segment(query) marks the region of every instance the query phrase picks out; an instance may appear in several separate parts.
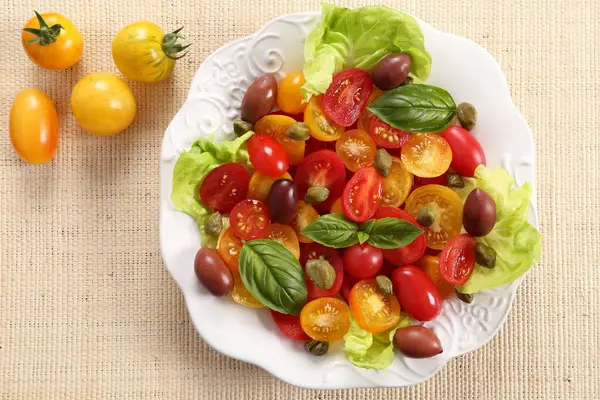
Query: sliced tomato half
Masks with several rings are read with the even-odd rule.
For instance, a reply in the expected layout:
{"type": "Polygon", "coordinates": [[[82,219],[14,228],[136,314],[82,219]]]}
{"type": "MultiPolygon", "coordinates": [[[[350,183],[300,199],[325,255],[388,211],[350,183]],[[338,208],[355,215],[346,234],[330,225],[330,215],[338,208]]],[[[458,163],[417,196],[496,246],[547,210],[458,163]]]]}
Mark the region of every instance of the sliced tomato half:
{"type": "Polygon", "coordinates": [[[332,82],[323,96],[322,103],[322,109],[335,123],[341,126],[348,127],[352,125],[357,121],[359,116],[366,106],[367,102],[373,91],[373,84],[369,74],[364,70],[357,68],[352,68],[340,72],[334,76],[332,82]]]}
{"type": "Polygon", "coordinates": [[[439,268],[439,272],[446,281],[452,285],[462,285],[466,283],[470,277],[475,267],[475,248],[477,241],[475,238],[467,234],[461,234],[450,241],[442,251],[440,255],[439,268]]]}

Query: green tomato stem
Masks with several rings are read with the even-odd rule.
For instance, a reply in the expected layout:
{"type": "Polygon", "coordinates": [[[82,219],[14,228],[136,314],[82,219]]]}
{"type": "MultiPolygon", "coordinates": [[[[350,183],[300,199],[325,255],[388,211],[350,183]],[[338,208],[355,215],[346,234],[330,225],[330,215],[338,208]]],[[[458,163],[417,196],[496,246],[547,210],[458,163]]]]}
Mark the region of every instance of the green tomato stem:
{"type": "Polygon", "coordinates": [[[52,43],[56,42],[57,38],[60,34],[61,30],[65,28],[60,24],[56,24],[50,27],[47,24],[43,18],[38,12],[34,10],[40,27],[39,29],[31,28],[24,28],[23,30],[27,32],[32,33],[38,37],[30,39],[25,43],[29,44],[38,43],[42,46],[46,46],[52,43]]]}
{"type": "Polygon", "coordinates": [[[166,55],[168,57],[173,60],[177,60],[185,56],[188,52],[181,54],[186,49],[191,46],[191,44],[183,45],[178,43],[178,39],[184,39],[184,37],[178,34],[184,28],[182,27],[174,31],[165,35],[162,42],[162,49],[166,55]]]}

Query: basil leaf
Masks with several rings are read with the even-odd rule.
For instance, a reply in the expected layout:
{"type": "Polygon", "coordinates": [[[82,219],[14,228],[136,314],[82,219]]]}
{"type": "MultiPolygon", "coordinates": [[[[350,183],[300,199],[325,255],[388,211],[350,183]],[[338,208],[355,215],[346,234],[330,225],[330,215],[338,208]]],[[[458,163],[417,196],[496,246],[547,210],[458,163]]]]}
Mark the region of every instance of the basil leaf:
{"type": "Polygon", "coordinates": [[[337,248],[346,248],[358,243],[359,241],[358,237],[359,225],[346,219],[342,214],[328,214],[319,218],[303,229],[302,234],[308,237],[316,242],[328,247],[337,248]]]}
{"type": "Polygon", "coordinates": [[[360,231],[357,233],[358,241],[361,245],[369,239],[369,234],[365,233],[367,232],[360,231]]]}
{"type": "Polygon", "coordinates": [[[413,133],[424,133],[441,131],[449,125],[456,114],[457,108],[453,99],[447,91],[438,87],[421,84],[412,84],[398,87],[385,93],[367,108],[381,120],[396,128],[413,133]]]}
{"type": "Polygon", "coordinates": [[[239,269],[243,284],[253,296],[263,304],[271,309],[285,314],[298,315],[307,301],[307,290],[304,279],[302,267],[297,259],[284,247],[280,243],[267,239],[245,241],[240,254],[239,269]]]}
{"type": "Polygon", "coordinates": [[[368,243],[375,247],[383,249],[395,249],[409,244],[421,234],[424,232],[421,229],[407,221],[401,219],[388,217],[380,219],[367,221],[361,226],[361,230],[369,235],[368,243]]]}

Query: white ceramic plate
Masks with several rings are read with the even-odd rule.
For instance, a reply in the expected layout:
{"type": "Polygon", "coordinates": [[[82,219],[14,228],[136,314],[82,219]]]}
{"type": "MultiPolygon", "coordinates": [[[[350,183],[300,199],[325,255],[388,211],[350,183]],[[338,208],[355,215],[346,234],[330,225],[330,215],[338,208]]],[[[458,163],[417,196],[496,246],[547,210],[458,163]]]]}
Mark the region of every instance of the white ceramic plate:
{"type": "MultiPolygon", "coordinates": [[[[291,72],[303,70],[303,40],[319,17],[320,13],[301,13],[277,17],[253,35],[230,43],[211,54],[199,68],[193,80],[186,102],[169,125],[162,144],[161,164],[160,244],[164,262],[183,292],[191,318],[198,332],[209,345],[225,355],[257,365],[290,384],[306,388],[329,389],[384,386],[401,387],[419,383],[433,376],[450,359],[481,347],[497,334],[507,316],[520,281],[477,295],[473,304],[466,304],[455,298],[445,302],[440,316],[426,325],[434,330],[441,339],[445,351],[440,355],[426,360],[415,360],[397,356],[389,369],[378,371],[356,368],[344,359],[341,343],[333,346],[328,355],[323,357],[309,356],[300,344],[286,339],[279,332],[266,309],[259,310],[242,307],[227,299],[214,297],[198,284],[193,271],[193,259],[201,243],[198,229],[192,218],[175,210],[170,200],[173,167],[179,154],[199,138],[214,133],[219,140],[226,137],[225,132],[232,132],[232,121],[238,116],[242,98],[247,87],[258,75],[272,72],[279,78],[291,72]]],[[[506,80],[498,64],[486,50],[467,39],[444,33],[419,20],[425,36],[426,47],[433,57],[433,66],[428,83],[446,88],[458,103],[467,101],[477,106],[479,123],[473,132],[485,150],[489,167],[503,166],[513,174],[519,184],[528,181],[534,182],[534,150],[532,134],[525,120],[513,105],[506,80]]],[[[534,194],[531,206],[531,222],[537,226],[534,194]]]]}

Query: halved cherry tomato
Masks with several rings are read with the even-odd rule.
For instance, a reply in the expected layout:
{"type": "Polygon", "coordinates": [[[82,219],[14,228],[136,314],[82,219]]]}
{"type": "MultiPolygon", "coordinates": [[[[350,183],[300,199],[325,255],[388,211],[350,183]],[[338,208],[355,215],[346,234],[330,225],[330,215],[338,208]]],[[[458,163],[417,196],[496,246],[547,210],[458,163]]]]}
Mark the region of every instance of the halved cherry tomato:
{"type": "Polygon", "coordinates": [[[326,341],[330,342],[342,339],[349,329],[350,325],[350,311],[347,305],[343,301],[336,298],[328,297],[313,300],[305,305],[301,312],[300,319],[302,328],[313,340],[326,341]]]}
{"type": "Polygon", "coordinates": [[[293,340],[302,341],[306,341],[311,339],[302,329],[299,316],[289,315],[283,314],[273,310],[270,310],[273,319],[276,325],[281,332],[287,337],[293,340]]]}
{"type": "Polygon", "coordinates": [[[356,244],[343,250],[343,263],[345,271],[349,274],[358,279],[365,279],[373,277],[379,273],[384,261],[382,250],[367,243],[356,244]]]}
{"type": "Polygon", "coordinates": [[[365,167],[357,171],[346,185],[342,195],[342,203],[345,215],[350,219],[357,222],[364,222],[373,216],[379,207],[381,199],[383,183],[383,178],[375,167],[365,167]]]}
{"type": "Polygon", "coordinates": [[[262,202],[257,200],[247,199],[240,202],[231,210],[230,219],[230,225],[237,236],[242,239],[249,240],[265,237],[269,229],[270,219],[266,205],[262,202]]]}
{"type": "Polygon", "coordinates": [[[308,126],[311,132],[311,136],[316,139],[321,141],[328,142],[337,140],[345,130],[344,127],[338,125],[329,118],[321,108],[321,100],[322,96],[313,96],[307,105],[304,114],[304,121],[308,126]]]}
{"type": "Polygon", "coordinates": [[[343,211],[342,201],[341,197],[337,199],[336,199],[334,203],[332,205],[330,209],[330,213],[335,214],[341,214],[345,213],[343,211]]]}
{"type": "Polygon", "coordinates": [[[380,291],[374,278],[365,280],[362,280],[355,284],[351,290],[349,302],[352,313],[358,324],[365,330],[372,333],[379,333],[388,330],[397,324],[400,319],[400,306],[394,294],[386,296],[380,291]]]}
{"type": "Polygon", "coordinates": [[[294,230],[291,226],[275,223],[274,223],[269,226],[269,229],[266,237],[279,243],[283,245],[286,249],[290,251],[295,258],[299,259],[300,255],[300,249],[298,239],[296,234],[294,230]]]}
{"type": "Polygon", "coordinates": [[[470,277],[475,267],[475,248],[477,241],[475,238],[467,234],[461,234],[450,241],[443,250],[440,256],[440,262],[439,271],[443,278],[449,283],[453,285],[462,285],[466,283],[470,277]]]}
{"type": "Polygon", "coordinates": [[[264,308],[265,306],[256,299],[247,289],[244,285],[238,270],[235,272],[232,271],[232,275],[234,280],[234,287],[231,293],[233,300],[237,303],[246,307],[253,308],[264,308]]]}
{"type": "Polygon", "coordinates": [[[238,271],[239,265],[239,259],[243,244],[240,239],[236,236],[232,228],[228,227],[221,235],[218,242],[217,250],[219,254],[224,261],[229,267],[233,271],[238,271]]]}
{"type": "Polygon", "coordinates": [[[421,134],[411,134],[410,138],[401,146],[401,159],[406,169],[416,176],[428,178],[441,175],[448,170],[452,159],[452,151],[447,141],[439,135],[430,133],[425,133],[421,134]]]}
{"type": "Polygon", "coordinates": [[[391,149],[400,148],[410,137],[410,133],[397,129],[382,121],[376,117],[372,117],[370,124],[370,135],[378,146],[391,149]]]}
{"type": "Polygon", "coordinates": [[[339,251],[335,249],[326,247],[317,243],[311,243],[302,247],[301,251],[300,262],[303,268],[305,268],[306,262],[309,260],[317,259],[321,257],[330,263],[336,272],[336,276],[333,286],[329,289],[321,289],[314,284],[306,274],[304,275],[308,294],[308,299],[313,299],[323,297],[333,297],[339,292],[345,275],[341,257],[339,251]]]}
{"type": "MultiPolygon", "coordinates": [[[[361,113],[357,121],[357,127],[362,130],[366,132],[370,132],[370,124],[371,120],[374,115],[369,111],[366,106],[361,113]]],[[[386,92],[374,86],[373,91],[367,102],[367,106],[372,103],[386,92]]]]}
{"type": "Polygon", "coordinates": [[[233,207],[246,197],[250,178],[248,173],[242,165],[238,163],[226,163],[212,170],[205,178],[200,188],[199,195],[201,201],[206,205],[212,209],[224,213],[229,213],[233,207]]]}
{"type": "MultiPolygon", "coordinates": [[[[420,235],[408,245],[395,249],[382,250],[386,260],[395,266],[401,266],[414,263],[422,257],[426,248],[426,234],[424,233],[420,235]]],[[[373,215],[376,219],[388,217],[397,218],[407,221],[418,227],[422,228],[413,217],[403,210],[393,207],[382,207],[373,215]]]]}
{"type": "Polygon", "coordinates": [[[434,284],[421,269],[412,265],[408,265],[396,269],[392,274],[391,280],[392,280],[394,292],[402,308],[402,310],[414,318],[421,321],[428,321],[433,319],[438,315],[441,310],[442,301],[438,290],[434,284]]]}
{"type": "Polygon", "coordinates": [[[434,184],[443,186],[447,186],[447,181],[448,171],[437,177],[431,178],[423,178],[414,176],[413,186],[412,189],[413,191],[420,187],[431,184],[434,184]]]}
{"type": "Polygon", "coordinates": [[[267,176],[278,177],[284,174],[287,170],[289,165],[288,156],[281,144],[271,137],[265,134],[255,134],[247,141],[247,147],[250,161],[256,170],[267,176]]]}
{"type": "Polygon", "coordinates": [[[282,115],[267,115],[259,120],[254,126],[254,131],[261,134],[265,134],[271,137],[281,144],[288,156],[289,165],[295,165],[299,163],[304,159],[305,147],[305,142],[292,139],[286,136],[285,133],[289,127],[296,123],[296,120],[288,116],[282,115]]]}
{"type": "Polygon", "coordinates": [[[344,278],[340,290],[340,294],[344,299],[349,304],[350,294],[353,287],[358,281],[357,279],[353,277],[348,274],[344,274],[344,278]]]}
{"type": "Polygon", "coordinates": [[[476,167],[480,165],[486,165],[486,159],[485,154],[481,145],[469,131],[459,126],[451,126],[442,133],[442,137],[446,139],[452,151],[453,155],[451,166],[458,173],[464,176],[473,177],[476,167]]]}
{"type": "Polygon", "coordinates": [[[345,168],[343,163],[334,151],[327,150],[321,150],[307,156],[303,162],[299,165],[294,179],[298,194],[298,198],[303,199],[308,189],[313,186],[319,186],[327,188],[330,192],[327,200],[321,203],[315,204],[315,208],[322,212],[328,212],[335,199],[341,196],[344,189],[345,181],[345,168]]]}
{"type": "Polygon", "coordinates": [[[373,164],[377,147],[375,143],[367,133],[358,129],[345,131],[336,142],[336,152],[348,169],[354,172],[363,167],[369,166],[373,164]]]}
{"type": "Polygon", "coordinates": [[[413,183],[413,175],[405,169],[400,159],[396,158],[392,158],[392,164],[389,175],[383,179],[383,189],[381,201],[381,206],[385,206],[398,207],[403,204],[410,193],[413,183]]]}
{"type": "Polygon", "coordinates": [[[280,176],[276,178],[264,175],[257,171],[256,170],[250,179],[247,197],[253,199],[265,202],[267,199],[271,187],[276,180],[283,179],[292,179],[291,175],[287,172],[280,176]]]}
{"type": "Polygon", "coordinates": [[[298,211],[295,219],[292,224],[293,228],[297,234],[299,242],[306,243],[312,243],[313,240],[301,234],[302,230],[317,219],[320,217],[318,213],[313,206],[301,200],[298,203],[298,211]]]}
{"type": "Polygon", "coordinates": [[[283,111],[289,114],[298,114],[304,111],[307,104],[303,102],[303,96],[301,92],[301,87],[305,84],[305,79],[302,72],[294,72],[286,76],[280,80],[277,92],[277,104],[283,111]]]}
{"type": "Polygon", "coordinates": [[[423,271],[432,281],[437,288],[442,299],[449,297],[454,291],[454,286],[446,281],[442,276],[440,272],[440,256],[425,255],[418,261],[416,265],[420,267],[423,271]]]}
{"type": "Polygon", "coordinates": [[[340,72],[333,76],[333,80],[323,96],[322,105],[324,111],[336,124],[346,127],[351,125],[356,122],[360,114],[366,106],[367,102],[373,91],[373,85],[369,74],[364,70],[357,68],[352,68],[340,72]]]}
{"type": "Polygon", "coordinates": [[[434,222],[429,226],[425,228],[427,235],[427,246],[436,249],[443,249],[450,240],[460,234],[462,226],[462,215],[463,205],[459,196],[452,190],[447,187],[439,185],[426,185],[412,192],[409,196],[406,202],[405,209],[412,217],[417,218],[422,209],[427,208],[432,211],[435,217],[434,222]]]}

